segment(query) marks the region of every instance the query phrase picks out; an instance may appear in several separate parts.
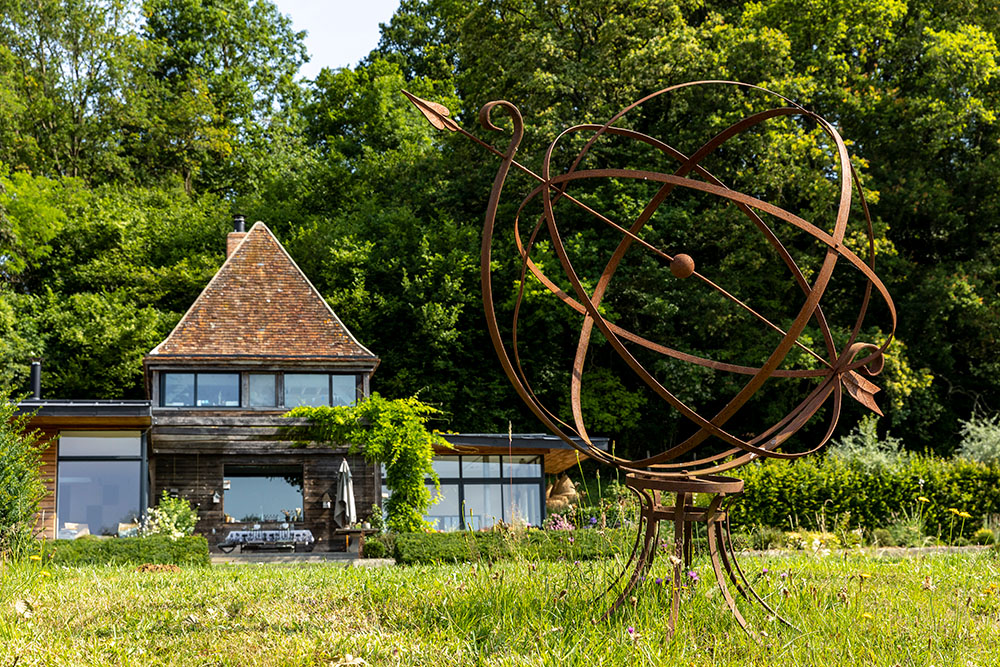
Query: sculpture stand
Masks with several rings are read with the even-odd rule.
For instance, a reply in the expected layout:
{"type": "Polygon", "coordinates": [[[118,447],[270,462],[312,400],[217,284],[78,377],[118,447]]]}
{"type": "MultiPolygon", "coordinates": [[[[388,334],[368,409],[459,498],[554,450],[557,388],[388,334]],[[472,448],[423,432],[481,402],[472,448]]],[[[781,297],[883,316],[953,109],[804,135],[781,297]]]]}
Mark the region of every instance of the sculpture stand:
{"type": "Polygon", "coordinates": [[[631,568],[632,573],[625,587],[603,617],[607,618],[625,602],[634,588],[649,570],[656,556],[660,521],[671,521],[674,526],[674,544],[671,607],[669,619],[669,638],[675,633],[680,603],[683,571],[691,567],[693,530],[693,523],[705,523],[710,559],[720,589],[727,606],[745,632],[756,639],[746,620],[739,610],[726,582],[727,576],[744,600],[757,602],[785,625],[795,627],[777,614],[753,588],[737,562],[730,531],[727,511],[721,509],[724,501],[742,493],[744,482],[738,479],[711,475],[669,477],[638,473],[626,475],[625,486],[638,496],[640,507],[639,528],[629,561],[607,591],[611,590],[631,568]],[[706,493],[712,498],[706,508],[693,505],[693,494],[706,493]],[[672,505],[663,504],[672,500],[672,505]]]}

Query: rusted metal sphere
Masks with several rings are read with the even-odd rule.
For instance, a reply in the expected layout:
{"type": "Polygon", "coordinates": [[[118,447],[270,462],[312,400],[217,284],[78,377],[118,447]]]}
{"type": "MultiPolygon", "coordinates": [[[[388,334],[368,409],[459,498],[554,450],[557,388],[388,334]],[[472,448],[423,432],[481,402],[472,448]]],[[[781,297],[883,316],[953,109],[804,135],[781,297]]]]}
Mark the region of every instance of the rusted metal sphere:
{"type": "Polygon", "coordinates": [[[675,256],[669,266],[671,273],[677,278],[682,279],[690,277],[695,272],[695,262],[691,256],[682,253],[675,256]]]}

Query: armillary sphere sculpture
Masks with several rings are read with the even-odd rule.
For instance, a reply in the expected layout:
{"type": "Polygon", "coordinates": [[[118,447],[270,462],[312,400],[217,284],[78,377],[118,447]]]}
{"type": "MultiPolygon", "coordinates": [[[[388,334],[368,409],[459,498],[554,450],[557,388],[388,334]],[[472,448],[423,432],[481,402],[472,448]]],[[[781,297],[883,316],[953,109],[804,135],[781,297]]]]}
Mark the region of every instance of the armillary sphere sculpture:
{"type": "Polygon", "coordinates": [[[727,81],[698,81],[665,88],[630,105],[603,124],[571,126],[549,145],[539,174],[513,160],[525,130],[521,114],[510,101],[492,101],[482,107],[478,119],[485,129],[500,131],[491,118],[494,110],[503,109],[513,122],[513,135],[505,150],[496,149],[463,129],[444,106],[404,93],[436,128],[461,133],[501,158],[486,211],[482,236],[481,275],[486,321],[496,354],[519,396],[548,429],[585,454],[625,473],[626,485],[640,500],[640,526],[628,564],[607,592],[632,572],[605,616],[621,606],[649,568],[656,554],[660,521],[674,523],[673,588],[668,630],[673,634],[679,609],[682,565],[690,565],[693,524],[705,524],[710,560],[726,604],[745,631],[752,634],[725,581],[728,576],[740,595],[777,615],[753,588],[737,562],[729,529],[727,503],[743,492],[743,480],[721,474],[762,458],[794,459],[816,452],[832,437],[840,412],[844,392],[881,415],[872,395],[880,390],[866,378],[881,372],[884,353],[895,331],[896,311],[888,291],[874,271],[874,237],[869,211],[843,140],[831,123],[787,98],[757,86],[727,81]],[[693,288],[709,289],[770,329],[778,342],[765,361],[757,365],[740,365],[686,353],[623,328],[603,315],[600,306],[626,253],[633,247],[644,249],[668,264],[671,274],[693,288]],[[656,211],[681,190],[699,191],[735,206],[748,220],[748,229],[764,238],[801,292],[801,303],[786,326],[779,326],[702,273],[682,247],[656,247],[641,236],[656,211]],[[754,127],[783,116],[820,127],[840,162],[824,173],[835,174],[840,188],[835,218],[828,230],[756,197],[730,189],[702,165],[706,158],[754,127]],[[664,450],[634,461],[592,446],[580,404],[584,365],[595,328],[641,382],[693,424],[696,432],[664,450]],[[564,422],[535,395],[522,368],[517,342],[518,318],[529,273],[583,321],[570,374],[571,423],[564,422]],[[746,116],[709,139],[691,155],[684,154],[661,139],[616,125],[626,114],[660,97],[709,86],[758,95],[777,103],[769,109],[746,116]],[[493,301],[491,259],[498,205],[512,167],[538,181],[519,206],[512,231],[521,260],[521,289],[516,302],[510,347],[504,344],[493,301]],[[739,390],[712,415],[700,415],[662,384],[632,352],[642,350],[744,379],[739,390]],[[595,285],[585,287],[561,238],[555,203],[577,207],[620,237],[595,285]],[[759,433],[741,436],[726,427],[766,383],[812,378],[812,387],[784,417],[759,433]],[[659,188],[633,220],[615,219],[614,213],[594,210],[571,188],[596,179],[654,182],[659,188]],[[846,341],[838,345],[820,303],[839,262],[859,272],[864,282],[857,315],[846,341]],[[632,168],[584,168],[584,163],[600,140],[634,141],[675,167],[672,173],[632,168]],[[859,341],[874,289],[884,302],[892,327],[881,345],[859,341]],[[815,270],[805,271],[778,237],[783,228],[819,246],[821,261],[815,270]],[[545,230],[570,289],[561,288],[531,257],[540,231],[545,230]],[[783,451],[782,446],[824,408],[829,423],[820,439],[804,451],[783,451]],[[563,138],[582,133],[587,139],[571,165],[560,173],[552,173],[551,160],[563,138]],[[530,202],[541,203],[542,214],[526,239],[517,227],[520,217],[530,202]],[[794,347],[806,353],[810,368],[786,368],[786,359],[794,347]],[[821,332],[823,352],[814,351],[802,335],[810,323],[821,332]],[[868,241],[864,260],[845,244],[849,232],[868,241]],[[694,504],[693,494],[708,494],[708,506],[694,504]],[[852,200],[860,205],[852,227],[852,200]]]}

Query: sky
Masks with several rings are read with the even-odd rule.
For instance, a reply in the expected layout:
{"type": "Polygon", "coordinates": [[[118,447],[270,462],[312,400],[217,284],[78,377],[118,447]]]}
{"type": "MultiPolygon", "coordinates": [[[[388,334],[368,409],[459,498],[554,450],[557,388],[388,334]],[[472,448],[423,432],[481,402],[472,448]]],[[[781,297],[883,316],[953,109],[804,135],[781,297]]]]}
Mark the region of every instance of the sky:
{"type": "Polygon", "coordinates": [[[296,31],[304,30],[308,32],[305,41],[311,60],[300,69],[300,76],[313,79],[323,67],[337,68],[353,66],[377,46],[379,39],[379,23],[388,22],[399,4],[399,0],[272,0],[282,14],[290,15],[296,31]]]}

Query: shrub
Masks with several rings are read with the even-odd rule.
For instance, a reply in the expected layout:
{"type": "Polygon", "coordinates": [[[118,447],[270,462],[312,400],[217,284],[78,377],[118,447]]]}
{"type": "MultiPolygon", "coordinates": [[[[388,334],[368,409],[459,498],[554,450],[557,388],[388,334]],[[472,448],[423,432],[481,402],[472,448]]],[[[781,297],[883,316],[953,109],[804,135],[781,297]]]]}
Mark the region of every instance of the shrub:
{"type": "Polygon", "coordinates": [[[923,534],[948,535],[954,529],[954,537],[971,537],[986,516],[1000,514],[1000,466],[991,466],[963,459],[943,459],[919,455],[911,455],[899,459],[896,464],[873,468],[859,459],[831,456],[801,459],[793,462],[771,461],[746,466],[739,471],[746,483],[744,492],[730,513],[735,526],[762,525],[819,528],[813,518],[825,515],[843,516],[850,512],[854,524],[868,531],[884,527],[893,532],[895,523],[901,525],[899,532],[912,533],[909,537],[893,534],[898,545],[923,540],[923,534]],[[957,508],[970,512],[971,518],[962,525],[956,523],[948,508],[957,508]],[[925,497],[929,502],[918,502],[918,497],[925,497]]]}
{"type": "Polygon", "coordinates": [[[902,441],[887,434],[883,440],[879,438],[877,432],[878,418],[873,414],[869,414],[862,418],[852,431],[832,443],[827,451],[827,455],[849,464],[854,464],[872,471],[898,465],[905,462],[910,454],[903,449],[902,441]]]}
{"type": "Polygon", "coordinates": [[[93,536],[87,536],[72,540],[58,540],[52,543],[52,562],[65,565],[92,565],[96,564],[125,565],[137,565],[145,563],[156,563],[180,565],[208,565],[210,561],[207,539],[200,536],[191,536],[172,539],[164,535],[146,537],[124,538],[100,538],[93,536]]]}
{"type": "Polygon", "coordinates": [[[986,528],[982,528],[975,532],[972,538],[973,543],[981,545],[990,545],[995,543],[996,539],[993,530],[986,528]]]}
{"type": "Polygon", "coordinates": [[[0,554],[22,551],[33,535],[39,503],[47,491],[41,477],[41,449],[36,433],[26,433],[27,415],[15,416],[17,405],[3,393],[0,397],[0,554]]]}
{"type": "Polygon", "coordinates": [[[981,463],[995,465],[1000,464],[1000,414],[992,417],[973,416],[970,420],[962,422],[962,439],[957,453],[960,457],[981,463]]]}
{"type": "Polygon", "coordinates": [[[377,538],[375,538],[365,540],[361,555],[364,558],[385,558],[388,554],[387,545],[377,538]]]}
{"type": "Polygon", "coordinates": [[[156,507],[148,508],[146,517],[142,525],[141,534],[145,536],[163,535],[174,540],[193,534],[198,518],[197,512],[186,499],[172,497],[164,490],[156,507]]]}
{"type": "Polygon", "coordinates": [[[483,532],[416,533],[396,535],[394,557],[399,564],[420,564],[483,561],[489,562],[514,558],[523,558],[529,560],[585,560],[608,557],[628,553],[635,535],[634,531],[620,530],[547,531],[531,530],[521,533],[499,531],[483,532]]]}
{"type": "Polygon", "coordinates": [[[889,547],[896,546],[896,543],[891,533],[887,529],[879,528],[872,531],[872,536],[875,546],[884,546],[889,547]]]}

